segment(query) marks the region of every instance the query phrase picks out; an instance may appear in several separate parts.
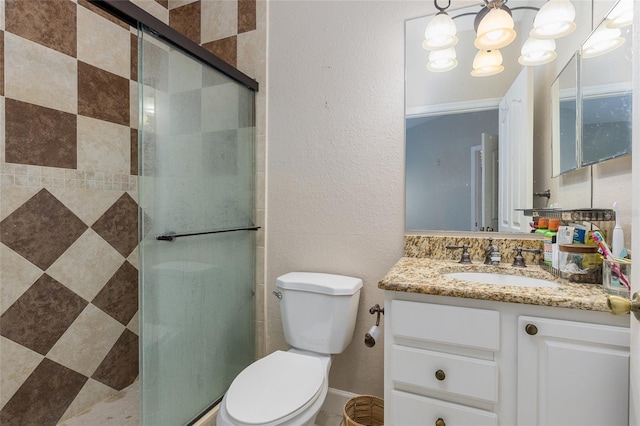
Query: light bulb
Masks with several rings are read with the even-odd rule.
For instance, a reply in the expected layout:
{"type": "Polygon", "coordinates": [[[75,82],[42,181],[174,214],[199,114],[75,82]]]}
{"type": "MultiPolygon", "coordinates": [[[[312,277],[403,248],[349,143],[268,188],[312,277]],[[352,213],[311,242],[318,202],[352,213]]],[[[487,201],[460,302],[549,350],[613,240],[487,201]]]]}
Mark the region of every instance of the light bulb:
{"type": "Polygon", "coordinates": [[[439,50],[449,48],[455,46],[459,40],[456,36],[457,29],[451,17],[442,11],[436,15],[427,25],[425,32],[425,39],[422,44],[423,48],[427,50],[439,50]]]}
{"type": "Polygon", "coordinates": [[[557,57],[557,53],[555,51],[556,45],[554,40],[541,40],[530,37],[525,42],[521,50],[521,55],[518,60],[519,63],[526,66],[533,66],[545,64],[551,62],[557,57]]]}
{"type": "Polygon", "coordinates": [[[477,36],[474,43],[476,47],[481,50],[492,50],[499,49],[508,45],[515,39],[516,35],[513,19],[509,13],[502,9],[492,8],[484,17],[478,25],[477,36]]]}
{"type": "Polygon", "coordinates": [[[632,24],[633,20],[633,0],[619,0],[618,2],[611,12],[607,16],[606,26],[610,28],[620,28],[632,24]]]}
{"type": "Polygon", "coordinates": [[[568,0],[548,0],[537,13],[534,19],[534,26],[529,35],[537,39],[555,39],[563,37],[573,32],[576,28],[575,19],[575,9],[572,3],[568,0]]]}
{"type": "Polygon", "coordinates": [[[624,43],[625,39],[621,37],[621,32],[619,28],[609,28],[606,26],[601,26],[592,33],[582,47],[582,57],[587,59],[602,55],[612,51],[619,47],[624,43]]]}
{"type": "Polygon", "coordinates": [[[473,63],[473,69],[471,72],[471,76],[481,77],[494,75],[503,71],[505,67],[501,65],[503,60],[501,53],[497,50],[487,51],[481,50],[475,55],[473,63]]]}
{"type": "Polygon", "coordinates": [[[456,59],[456,53],[454,48],[447,48],[449,49],[438,50],[432,51],[429,55],[429,62],[427,65],[427,70],[434,72],[445,72],[453,69],[457,66],[458,62],[456,59]]]}

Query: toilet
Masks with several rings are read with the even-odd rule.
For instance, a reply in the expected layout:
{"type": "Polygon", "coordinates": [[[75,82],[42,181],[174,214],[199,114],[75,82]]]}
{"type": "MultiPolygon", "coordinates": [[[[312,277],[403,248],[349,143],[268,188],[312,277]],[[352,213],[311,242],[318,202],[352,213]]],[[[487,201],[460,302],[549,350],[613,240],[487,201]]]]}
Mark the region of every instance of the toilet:
{"type": "Polygon", "coordinates": [[[313,425],[327,394],[329,372],[333,355],[343,352],[352,340],[357,313],[362,279],[323,273],[292,272],[278,277],[276,283],[278,291],[273,293],[280,299],[280,310],[285,339],[292,348],[287,351],[276,351],[248,366],[235,378],[221,403],[216,420],[216,425],[257,426],[313,425]]]}

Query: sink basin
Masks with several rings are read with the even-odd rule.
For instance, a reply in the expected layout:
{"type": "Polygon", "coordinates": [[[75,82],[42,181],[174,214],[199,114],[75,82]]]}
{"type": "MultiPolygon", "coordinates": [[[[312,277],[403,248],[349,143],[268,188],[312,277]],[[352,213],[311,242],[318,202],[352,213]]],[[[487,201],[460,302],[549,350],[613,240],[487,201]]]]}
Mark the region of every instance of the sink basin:
{"type": "Polygon", "coordinates": [[[486,284],[508,286],[531,287],[547,287],[553,288],[561,286],[558,283],[541,279],[528,277],[517,275],[504,274],[480,272],[456,272],[452,273],[446,273],[444,276],[455,279],[486,284]]]}

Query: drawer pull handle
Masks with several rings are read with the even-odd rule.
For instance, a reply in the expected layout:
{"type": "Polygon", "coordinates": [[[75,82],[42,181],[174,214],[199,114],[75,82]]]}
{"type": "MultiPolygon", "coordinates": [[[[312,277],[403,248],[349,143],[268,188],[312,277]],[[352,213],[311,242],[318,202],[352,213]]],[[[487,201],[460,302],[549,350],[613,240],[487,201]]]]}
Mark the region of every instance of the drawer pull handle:
{"type": "MultiPolygon", "coordinates": [[[[435,372],[435,376],[438,381],[444,381],[446,376],[444,371],[442,370],[438,370],[435,372]]],[[[437,422],[436,423],[437,425],[437,422]]]]}
{"type": "Polygon", "coordinates": [[[438,418],[435,423],[435,426],[446,426],[446,425],[445,421],[441,418],[438,418]]]}
{"type": "Polygon", "coordinates": [[[525,330],[527,334],[531,335],[535,335],[539,332],[538,331],[537,327],[533,324],[528,324],[525,326],[525,330]]]}

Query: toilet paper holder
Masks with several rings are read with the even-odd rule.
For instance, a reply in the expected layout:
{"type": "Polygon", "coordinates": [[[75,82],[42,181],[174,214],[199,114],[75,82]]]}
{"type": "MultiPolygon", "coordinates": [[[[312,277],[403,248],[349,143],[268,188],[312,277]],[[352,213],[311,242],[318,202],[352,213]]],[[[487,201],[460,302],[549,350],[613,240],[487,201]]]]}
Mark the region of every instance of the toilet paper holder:
{"type": "Polygon", "coordinates": [[[380,315],[384,313],[384,308],[381,308],[379,304],[376,304],[370,308],[369,311],[370,314],[377,314],[375,326],[374,324],[365,335],[364,344],[369,347],[373,347],[380,335],[380,331],[379,327],[380,321],[380,315]]]}

